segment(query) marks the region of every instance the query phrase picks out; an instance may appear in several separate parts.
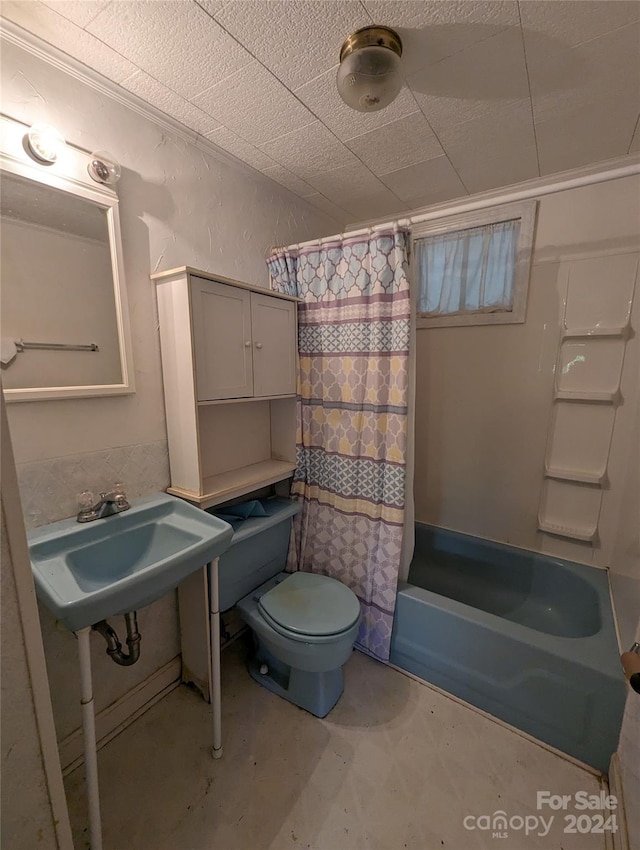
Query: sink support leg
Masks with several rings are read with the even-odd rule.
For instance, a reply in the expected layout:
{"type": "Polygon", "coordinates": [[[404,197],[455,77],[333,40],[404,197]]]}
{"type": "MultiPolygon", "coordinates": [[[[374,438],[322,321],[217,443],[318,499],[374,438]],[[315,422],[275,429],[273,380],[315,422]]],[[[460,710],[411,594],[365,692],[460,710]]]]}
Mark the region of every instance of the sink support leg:
{"type": "Polygon", "coordinates": [[[221,650],[220,643],[220,621],[218,575],[218,559],[216,558],[210,565],[211,600],[210,617],[211,671],[211,696],[213,727],[213,745],[212,754],[214,759],[221,758],[223,753],[222,746],[221,713],[221,701],[220,654],[221,650]]]}
{"type": "Polygon", "coordinates": [[[91,850],[103,850],[99,793],[95,719],[90,648],[90,640],[91,628],[88,627],[76,632],[79,648],[80,673],[81,681],[81,704],[82,712],[86,787],[88,800],[89,816],[90,846],[91,850]]]}

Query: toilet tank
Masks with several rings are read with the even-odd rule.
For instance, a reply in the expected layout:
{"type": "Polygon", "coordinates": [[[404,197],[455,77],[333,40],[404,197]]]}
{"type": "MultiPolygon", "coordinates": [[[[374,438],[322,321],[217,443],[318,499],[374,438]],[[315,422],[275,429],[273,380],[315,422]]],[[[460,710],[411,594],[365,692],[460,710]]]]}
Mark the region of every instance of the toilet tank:
{"type": "MultiPolygon", "coordinates": [[[[232,607],[240,599],[285,568],[290,538],[291,518],[301,510],[301,503],[279,498],[259,500],[268,516],[251,516],[236,525],[233,538],[228,548],[219,559],[219,603],[220,611],[224,611],[232,607]]],[[[221,513],[220,518],[229,520],[221,513]]]]}

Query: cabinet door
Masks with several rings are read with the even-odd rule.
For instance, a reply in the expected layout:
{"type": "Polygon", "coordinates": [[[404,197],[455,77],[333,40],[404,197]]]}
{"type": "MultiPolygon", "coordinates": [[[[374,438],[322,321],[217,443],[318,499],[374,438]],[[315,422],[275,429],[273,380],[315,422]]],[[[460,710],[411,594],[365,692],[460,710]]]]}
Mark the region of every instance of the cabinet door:
{"type": "Polygon", "coordinates": [[[247,290],[194,277],[191,280],[192,316],[198,401],[253,396],[252,346],[251,341],[251,296],[247,290]]]}
{"type": "Polygon", "coordinates": [[[296,303],[271,296],[266,296],[253,292],[251,296],[251,305],[253,345],[254,392],[255,396],[268,396],[296,393],[296,303]]]}

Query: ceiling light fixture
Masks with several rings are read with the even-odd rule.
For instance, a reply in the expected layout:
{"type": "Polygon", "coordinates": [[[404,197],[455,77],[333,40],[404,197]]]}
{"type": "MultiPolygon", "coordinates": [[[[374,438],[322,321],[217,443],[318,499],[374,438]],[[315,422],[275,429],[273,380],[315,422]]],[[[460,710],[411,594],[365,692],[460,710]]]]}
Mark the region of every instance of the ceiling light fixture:
{"type": "Polygon", "coordinates": [[[29,130],[27,134],[27,149],[30,155],[38,162],[44,164],[52,164],[56,162],[60,153],[66,144],[65,140],[59,131],[50,125],[42,124],[35,124],[29,130]]]}
{"type": "Polygon", "coordinates": [[[103,184],[114,184],[120,179],[121,173],[121,166],[111,154],[105,151],[98,151],[91,154],[87,169],[90,176],[94,181],[103,184]]]}
{"type": "Polygon", "coordinates": [[[382,109],[389,105],[399,93],[403,83],[403,77],[401,69],[402,43],[398,34],[393,30],[384,26],[372,25],[360,29],[349,36],[343,44],[340,53],[340,64],[337,74],[337,88],[341,98],[352,109],[363,112],[370,112],[382,109]]]}

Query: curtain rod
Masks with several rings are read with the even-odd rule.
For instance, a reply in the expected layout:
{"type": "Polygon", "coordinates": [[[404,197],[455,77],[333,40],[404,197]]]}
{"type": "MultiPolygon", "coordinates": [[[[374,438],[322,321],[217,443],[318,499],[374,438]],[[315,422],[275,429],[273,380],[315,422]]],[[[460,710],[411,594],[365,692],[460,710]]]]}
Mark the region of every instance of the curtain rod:
{"type": "Polygon", "coordinates": [[[270,253],[273,254],[283,250],[292,249],[297,250],[334,241],[347,239],[401,226],[406,226],[509,203],[533,198],[621,178],[640,174],[640,163],[631,163],[600,172],[568,178],[541,186],[531,186],[494,196],[459,202],[453,205],[445,203],[430,211],[385,222],[372,224],[368,226],[325,237],[291,245],[286,248],[273,248],[270,253]]]}
{"type": "Polygon", "coordinates": [[[325,244],[336,241],[342,241],[360,236],[369,235],[375,232],[395,229],[399,227],[407,227],[412,223],[410,218],[404,218],[369,226],[360,229],[347,231],[329,236],[281,247],[272,247],[269,252],[269,256],[283,251],[292,249],[297,250],[308,247],[325,244]]]}

